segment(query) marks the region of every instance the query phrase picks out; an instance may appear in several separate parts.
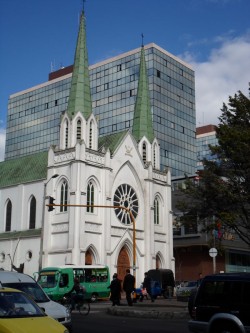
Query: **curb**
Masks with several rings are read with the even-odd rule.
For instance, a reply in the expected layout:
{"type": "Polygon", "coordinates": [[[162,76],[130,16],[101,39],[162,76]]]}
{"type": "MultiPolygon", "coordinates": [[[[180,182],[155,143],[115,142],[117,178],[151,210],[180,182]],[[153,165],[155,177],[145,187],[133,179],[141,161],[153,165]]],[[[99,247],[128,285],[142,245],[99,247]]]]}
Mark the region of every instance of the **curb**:
{"type": "Polygon", "coordinates": [[[109,307],[111,308],[107,308],[107,313],[111,315],[117,316],[132,317],[142,318],[163,319],[190,319],[189,313],[186,311],[165,311],[151,310],[145,311],[135,310],[125,309],[127,308],[109,307]]]}

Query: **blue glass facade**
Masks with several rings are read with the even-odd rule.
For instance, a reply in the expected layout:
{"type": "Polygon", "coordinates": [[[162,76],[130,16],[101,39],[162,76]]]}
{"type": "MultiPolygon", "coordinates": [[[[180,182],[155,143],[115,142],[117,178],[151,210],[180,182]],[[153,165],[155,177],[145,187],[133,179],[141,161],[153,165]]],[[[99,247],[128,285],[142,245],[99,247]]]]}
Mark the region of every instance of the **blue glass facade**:
{"type": "Polygon", "coordinates": [[[196,138],[197,152],[197,170],[202,170],[203,168],[203,164],[202,162],[205,157],[208,160],[215,160],[216,156],[212,155],[209,146],[210,145],[214,146],[218,144],[218,140],[216,137],[215,127],[212,125],[201,127],[196,129],[198,133],[196,138]]]}
{"type": "MultiPolygon", "coordinates": [[[[145,54],[148,73],[152,115],[154,132],[160,143],[161,155],[161,168],[170,167],[172,176],[195,173],[197,161],[196,157],[195,118],[195,91],[194,72],[190,66],[154,44],[145,45],[145,54]]],[[[61,114],[66,111],[72,74],[68,74],[29,89],[12,95],[9,97],[6,141],[5,160],[11,159],[46,150],[52,145],[59,145],[59,130],[61,114]]],[[[90,67],[90,79],[93,111],[99,121],[99,135],[101,136],[131,128],[133,124],[134,109],[137,91],[140,56],[140,49],[136,49],[94,65],[90,67]]]]}

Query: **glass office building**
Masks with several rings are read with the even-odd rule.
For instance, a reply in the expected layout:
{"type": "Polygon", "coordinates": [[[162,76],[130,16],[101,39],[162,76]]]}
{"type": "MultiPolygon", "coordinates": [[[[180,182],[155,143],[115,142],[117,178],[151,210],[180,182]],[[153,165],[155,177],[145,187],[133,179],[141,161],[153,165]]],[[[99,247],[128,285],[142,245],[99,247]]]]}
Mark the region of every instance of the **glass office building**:
{"type": "MultiPolygon", "coordinates": [[[[194,72],[190,66],[153,43],[145,46],[145,54],[148,73],[152,115],[155,136],[159,139],[161,158],[161,168],[170,167],[172,176],[195,173],[197,161],[196,150],[195,84],[194,79],[194,72]]],[[[59,130],[61,114],[66,111],[71,80],[72,65],[54,72],[50,73],[48,82],[17,93],[10,96],[8,107],[5,160],[12,159],[42,151],[46,151],[51,145],[59,145],[59,130]]],[[[93,111],[99,123],[99,135],[102,136],[132,128],[133,123],[134,109],[137,91],[141,49],[139,48],[96,64],[89,67],[93,111]]]]}
{"type": "Polygon", "coordinates": [[[209,147],[209,145],[215,146],[218,145],[218,140],[216,136],[216,129],[215,125],[205,125],[207,126],[198,127],[196,131],[196,135],[197,155],[197,170],[203,170],[203,162],[202,162],[204,158],[208,160],[216,160],[217,157],[215,155],[211,155],[211,151],[209,147]]]}

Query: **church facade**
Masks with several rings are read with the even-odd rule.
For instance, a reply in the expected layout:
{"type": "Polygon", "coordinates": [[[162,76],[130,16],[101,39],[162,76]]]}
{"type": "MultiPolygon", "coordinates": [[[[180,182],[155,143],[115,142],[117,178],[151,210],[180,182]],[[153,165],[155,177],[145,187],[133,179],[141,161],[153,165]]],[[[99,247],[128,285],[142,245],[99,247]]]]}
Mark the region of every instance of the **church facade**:
{"type": "Polygon", "coordinates": [[[168,268],[174,271],[172,218],[171,205],[171,176],[169,168],[160,172],[160,147],[153,131],[144,48],[142,44],[141,50],[140,69],[132,130],[116,133],[106,136],[98,137],[98,121],[92,111],[89,77],[84,13],[82,13],[75,54],[74,66],[67,110],[61,115],[60,136],[60,146],[51,146],[48,152],[44,152],[0,163],[0,172],[1,176],[0,189],[1,224],[0,229],[0,268],[10,269],[22,266],[25,273],[32,274],[42,267],[70,264],[107,264],[112,274],[117,272],[119,277],[123,278],[126,269],[130,268],[140,282],[146,270],[154,268],[168,268]],[[55,206],[48,211],[49,197],[53,197],[55,206]]]}

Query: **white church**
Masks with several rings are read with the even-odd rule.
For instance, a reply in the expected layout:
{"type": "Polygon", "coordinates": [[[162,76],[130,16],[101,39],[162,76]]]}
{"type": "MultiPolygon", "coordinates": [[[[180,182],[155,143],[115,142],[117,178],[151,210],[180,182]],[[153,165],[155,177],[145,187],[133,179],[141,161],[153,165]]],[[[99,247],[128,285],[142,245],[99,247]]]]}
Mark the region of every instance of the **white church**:
{"type": "Polygon", "coordinates": [[[70,264],[108,264],[112,275],[115,271],[122,280],[128,267],[134,272],[138,281],[142,281],[145,271],[154,268],[168,268],[174,270],[171,200],[171,177],[169,169],[160,172],[160,149],[158,141],[154,136],[148,86],[148,81],[143,45],[141,49],[140,70],[132,131],[121,132],[106,136],[98,137],[98,122],[92,111],[86,42],[85,19],[82,13],[80,24],[75,55],[71,87],[67,109],[61,118],[59,146],[51,146],[48,152],[43,152],[0,163],[0,222],[0,269],[9,270],[22,267],[24,273],[32,275],[42,267],[70,264]],[[56,205],[52,211],[48,211],[49,196],[53,197],[56,205]]]}

